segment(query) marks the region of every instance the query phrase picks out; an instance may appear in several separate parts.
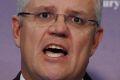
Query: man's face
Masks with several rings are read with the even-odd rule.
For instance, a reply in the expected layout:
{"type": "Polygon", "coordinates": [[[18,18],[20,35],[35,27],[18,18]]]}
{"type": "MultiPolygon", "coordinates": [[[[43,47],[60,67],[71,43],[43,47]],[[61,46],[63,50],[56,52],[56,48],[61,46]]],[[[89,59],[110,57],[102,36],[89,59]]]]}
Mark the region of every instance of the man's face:
{"type": "MultiPolygon", "coordinates": [[[[95,29],[96,26],[90,25],[75,27],[77,26],[70,26],[65,23],[64,16],[62,15],[57,16],[57,19],[55,23],[51,25],[41,26],[39,22],[36,22],[36,19],[31,15],[32,16],[28,16],[22,17],[21,22],[23,23],[19,23],[19,19],[16,17],[13,18],[13,31],[14,37],[16,44],[20,49],[21,51],[21,55],[22,71],[25,78],[30,78],[35,80],[40,79],[61,80],[74,80],[81,79],[83,76],[86,68],[89,61],[89,58],[93,53],[96,47],[99,42],[102,31],[102,29],[101,28],[95,29]]],[[[26,6],[24,11],[26,12],[30,12],[51,11],[51,9],[53,13],[59,14],[63,14],[68,15],[78,13],[83,17],[87,18],[88,19],[95,19],[94,2],[93,3],[94,0],[47,0],[30,0],[26,6]]]]}

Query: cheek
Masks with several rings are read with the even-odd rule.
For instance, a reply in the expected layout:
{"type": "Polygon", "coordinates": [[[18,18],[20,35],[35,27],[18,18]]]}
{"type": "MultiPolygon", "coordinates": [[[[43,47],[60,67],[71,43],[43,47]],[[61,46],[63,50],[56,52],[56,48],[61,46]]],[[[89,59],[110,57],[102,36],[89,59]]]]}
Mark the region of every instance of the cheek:
{"type": "Polygon", "coordinates": [[[82,33],[82,31],[78,34],[80,35],[74,36],[73,40],[74,39],[73,43],[74,41],[73,45],[74,43],[75,49],[78,49],[76,50],[80,52],[84,50],[86,51],[91,47],[92,41],[93,36],[92,35],[90,31],[83,31],[82,33]]]}
{"type": "Polygon", "coordinates": [[[84,71],[87,66],[87,65],[89,61],[89,54],[91,50],[92,39],[93,37],[91,31],[90,30],[86,31],[88,30],[84,31],[74,32],[72,35],[72,51],[71,51],[73,55],[72,56],[72,65],[74,65],[75,69],[74,71],[77,73],[79,71],[84,71]],[[79,32],[79,36],[78,34],[79,32]]]}
{"type": "Polygon", "coordinates": [[[92,32],[94,31],[87,29],[89,30],[77,31],[79,32],[74,32],[72,36],[72,49],[74,50],[72,50],[74,54],[74,58],[77,62],[82,60],[86,60],[84,59],[88,60],[86,59],[89,58],[91,52],[93,40],[93,33],[92,32]]]}
{"type": "Polygon", "coordinates": [[[43,37],[45,33],[45,29],[46,30],[44,27],[40,27],[35,23],[29,22],[29,23],[28,25],[26,21],[26,25],[25,23],[21,31],[21,44],[22,44],[28,48],[33,48],[30,50],[34,50],[37,46],[38,48],[38,45],[41,43],[39,43],[43,37]]]}
{"type": "Polygon", "coordinates": [[[41,45],[39,45],[44,34],[45,30],[44,28],[39,29],[41,28],[39,26],[35,26],[32,24],[27,25],[29,24],[22,26],[21,31],[21,38],[20,43],[21,43],[20,47],[21,45],[20,49],[21,47],[21,54],[22,52],[21,57],[24,59],[22,59],[24,63],[27,63],[30,67],[30,65],[34,65],[30,63],[35,63],[33,62],[37,59],[35,59],[37,55],[37,53],[38,53],[40,49],[39,50],[40,46],[41,45]]]}

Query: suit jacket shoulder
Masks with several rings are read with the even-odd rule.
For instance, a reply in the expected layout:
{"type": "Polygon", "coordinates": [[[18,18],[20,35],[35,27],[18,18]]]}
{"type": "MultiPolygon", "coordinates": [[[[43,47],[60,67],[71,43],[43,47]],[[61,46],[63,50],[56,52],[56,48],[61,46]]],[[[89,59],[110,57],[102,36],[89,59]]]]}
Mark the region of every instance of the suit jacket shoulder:
{"type": "Polygon", "coordinates": [[[87,72],[84,77],[83,76],[84,80],[92,80],[90,76],[89,76],[87,72]]]}
{"type": "Polygon", "coordinates": [[[20,73],[19,71],[18,75],[12,80],[20,80],[21,71],[20,73]]]}

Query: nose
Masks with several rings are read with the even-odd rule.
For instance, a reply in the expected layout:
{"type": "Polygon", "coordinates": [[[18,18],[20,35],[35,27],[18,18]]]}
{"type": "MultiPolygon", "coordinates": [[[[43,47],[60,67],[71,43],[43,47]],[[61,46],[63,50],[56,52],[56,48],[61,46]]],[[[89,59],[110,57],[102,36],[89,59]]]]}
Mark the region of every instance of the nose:
{"type": "Polygon", "coordinates": [[[55,35],[53,36],[61,37],[65,38],[69,36],[69,29],[67,25],[66,26],[64,16],[60,15],[59,15],[56,20],[56,21],[53,25],[49,26],[48,31],[50,35],[55,35]]]}

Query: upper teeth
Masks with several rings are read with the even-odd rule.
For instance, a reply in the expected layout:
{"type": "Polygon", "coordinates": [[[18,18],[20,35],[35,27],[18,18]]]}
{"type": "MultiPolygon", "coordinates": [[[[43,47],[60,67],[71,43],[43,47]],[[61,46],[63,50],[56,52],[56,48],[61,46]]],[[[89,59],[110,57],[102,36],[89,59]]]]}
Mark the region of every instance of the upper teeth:
{"type": "Polygon", "coordinates": [[[55,45],[51,45],[47,47],[49,48],[60,49],[64,49],[62,47],[55,45]]]}

